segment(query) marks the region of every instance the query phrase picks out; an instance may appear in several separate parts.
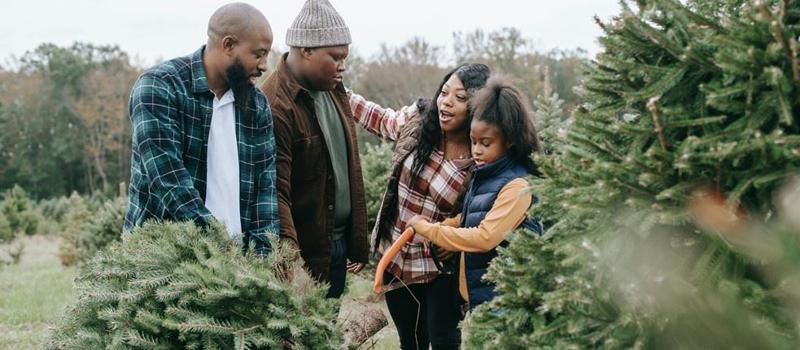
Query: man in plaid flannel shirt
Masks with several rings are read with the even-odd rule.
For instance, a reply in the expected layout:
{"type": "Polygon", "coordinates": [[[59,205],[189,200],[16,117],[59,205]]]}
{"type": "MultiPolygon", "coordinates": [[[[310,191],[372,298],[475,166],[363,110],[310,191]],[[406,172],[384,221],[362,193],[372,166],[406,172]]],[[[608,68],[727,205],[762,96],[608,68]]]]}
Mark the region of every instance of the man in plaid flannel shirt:
{"type": "Polygon", "coordinates": [[[131,176],[128,210],[125,218],[124,231],[129,232],[147,220],[192,221],[201,226],[207,226],[213,220],[221,221],[232,236],[243,232],[245,248],[253,241],[257,255],[267,255],[271,250],[268,235],[278,236],[279,228],[276,187],[275,148],[272,116],[266,97],[254,85],[255,79],[266,70],[266,61],[273,39],[270,26],[263,14],[250,5],[236,3],[223,6],[214,13],[209,22],[207,44],[191,55],[167,61],[148,70],[139,77],[132,90],[129,109],[133,130],[131,176]]]}

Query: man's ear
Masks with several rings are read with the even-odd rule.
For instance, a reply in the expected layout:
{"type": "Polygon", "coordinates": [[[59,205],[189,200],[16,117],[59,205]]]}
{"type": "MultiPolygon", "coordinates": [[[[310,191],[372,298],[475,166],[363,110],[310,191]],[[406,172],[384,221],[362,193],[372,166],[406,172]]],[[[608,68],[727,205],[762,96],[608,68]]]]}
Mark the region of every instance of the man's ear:
{"type": "Polygon", "coordinates": [[[222,38],[222,45],[223,51],[227,53],[231,53],[238,43],[238,38],[234,35],[228,35],[222,38]]]}
{"type": "Polygon", "coordinates": [[[315,48],[300,48],[302,56],[305,59],[310,59],[311,55],[312,56],[314,49],[315,48]]]}

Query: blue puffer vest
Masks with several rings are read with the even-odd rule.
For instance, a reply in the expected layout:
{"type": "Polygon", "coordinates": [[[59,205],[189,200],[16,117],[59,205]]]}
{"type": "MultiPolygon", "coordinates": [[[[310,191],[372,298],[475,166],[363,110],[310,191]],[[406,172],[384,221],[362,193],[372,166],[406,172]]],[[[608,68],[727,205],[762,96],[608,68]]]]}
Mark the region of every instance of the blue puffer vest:
{"type": "MultiPolygon", "coordinates": [[[[460,227],[466,228],[477,227],[492,207],[501,189],[513,179],[527,177],[529,173],[524,166],[506,156],[490,164],[475,168],[469,189],[465,196],[464,200],[460,227]]],[[[486,253],[465,253],[465,271],[470,303],[470,309],[495,297],[495,285],[482,279],[490,262],[497,254],[496,247],[486,253]]],[[[526,218],[520,226],[540,234],[542,233],[542,225],[537,219],[526,218]]],[[[504,240],[499,246],[507,246],[508,242],[504,240]]]]}

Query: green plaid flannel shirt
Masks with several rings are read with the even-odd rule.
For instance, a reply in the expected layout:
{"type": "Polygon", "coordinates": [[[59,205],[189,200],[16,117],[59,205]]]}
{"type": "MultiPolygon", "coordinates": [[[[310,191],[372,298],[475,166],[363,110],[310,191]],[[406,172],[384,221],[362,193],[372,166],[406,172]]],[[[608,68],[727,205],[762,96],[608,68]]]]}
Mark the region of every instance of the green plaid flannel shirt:
{"type": "MultiPolygon", "coordinates": [[[[208,138],[213,108],[213,94],[209,89],[203,62],[204,46],[191,55],[170,60],[145,71],[133,86],[130,99],[129,110],[133,131],[129,202],[123,230],[129,232],[147,220],[192,221],[202,226],[208,225],[214,217],[204,205],[206,183],[208,138]]],[[[240,113],[240,107],[235,107],[236,128],[239,160],[241,217],[245,250],[252,240],[257,254],[266,256],[271,250],[267,234],[277,236],[279,228],[276,182],[276,149],[271,111],[266,98],[260,90],[253,86],[256,91],[256,98],[248,113],[240,113]]]]}

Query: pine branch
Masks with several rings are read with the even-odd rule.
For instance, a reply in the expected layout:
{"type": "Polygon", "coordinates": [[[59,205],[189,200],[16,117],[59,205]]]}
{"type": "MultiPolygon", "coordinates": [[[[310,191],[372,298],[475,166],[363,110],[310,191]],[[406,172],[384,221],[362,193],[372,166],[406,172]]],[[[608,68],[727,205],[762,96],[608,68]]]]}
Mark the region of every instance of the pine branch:
{"type": "Polygon", "coordinates": [[[795,38],[790,38],[789,43],[791,51],[791,60],[792,64],[793,80],[796,85],[800,85],[800,63],[798,63],[798,44],[795,38]]]}
{"type": "Polygon", "coordinates": [[[663,151],[667,151],[667,146],[666,141],[661,124],[660,125],[658,106],[657,108],[657,103],[661,96],[657,96],[652,98],[647,101],[647,107],[651,113],[655,126],[654,130],[656,133],[661,147],[663,151]]]}
{"type": "Polygon", "coordinates": [[[134,231],[125,242],[117,243],[86,266],[87,270],[77,279],[80,292],[77,303],[67,311],[69,316],[54,332],[48,344],[48,349],[95,348],[116,348],[127,339],[148,348],[160,343],[165,348],[203,349],[245,347],[273,348],[290,343],[299,348],[338,348],[342,340],[341,332],[335,327],[336,310],[334,301],[325,299],[322,287],[312,283],[304,288],[304,293],[298,293],[291,283],[276,274],[276,265],[288,263],[275,256],[289,256],[279,247],[266,260],[241,256],[241,247],[231,243],[223,227],[215,227],[203,232],[190,223],[178,224],[148,223],[134,231]],[[115,271],[113,278],[90,278],[105,270],[115,271]],[[148,268],[139,273],[139,262],[148,268]]]}
{"type": "Polygon", "coordinates": [[[776,20],[767,6],[766,2],[763,0],[757,0],[756,5],[760,12],[765,18],[770,27],[771,33],[774,38],[774,40],[778,42],[784,50],[788,57],[792,57],[792,51],[784,36],[781,26],[783,23],[783,8],[784,2],[781,2],[782,6],[779,10],[780,19],[776,20]]]}

